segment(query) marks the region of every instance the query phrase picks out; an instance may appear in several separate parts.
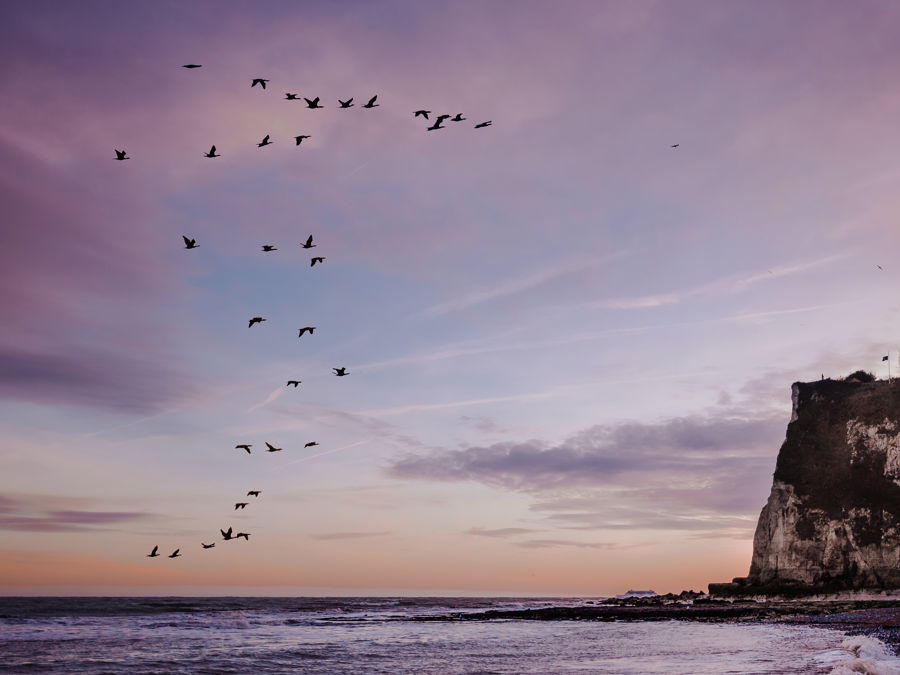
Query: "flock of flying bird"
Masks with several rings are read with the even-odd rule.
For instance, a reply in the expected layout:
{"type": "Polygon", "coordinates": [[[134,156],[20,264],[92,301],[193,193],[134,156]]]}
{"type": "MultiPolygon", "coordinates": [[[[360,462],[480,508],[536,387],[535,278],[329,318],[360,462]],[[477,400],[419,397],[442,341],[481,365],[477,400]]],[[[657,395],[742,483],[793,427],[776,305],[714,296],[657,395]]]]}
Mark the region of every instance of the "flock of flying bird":
{"type": "MultiPolygon", "coordinates": [[[[442,123],[448,119],[454,122],[466,121],[461,112],[454,116],[447,114],[438,115],[431,126],[427,127],[428,131],[445,128],[442,123]]],[[[249,542],[250,532],[236,532],[230,527],[219,530],[224,541],[236,540],[242,538],[249,542]]],[[[182,234],[185,249],[189,250],[199,248],[196,239],[182,234]]],[[[303,98],[309,109],[321,109],[320,96],[313,99],[303,98]]],[[[345,366],[332,368],[334,376],[341,377],[350,375],[345,366]]],[[[378,106],[376,94],[359,107],[370,109],[378,106]]],[[[422,117],[430,122],[431,111],[422,109],[414,112],[414,118],[422,117]]],[[[254,78],[251,83],[251,88],[258,85],[265,90],[269,79],[254,78]]],[[[307,333],[313,335],[317,326],[305,326],[300,328],[298,338],[307,333]]],[[[268,320],[264,317],[256,316],[249,319],[248,328],[268,320]]],[[[340,109],[354,107],[353,98],[338,101],[340,109]]],[[[120,161],[130,159],[125,150],[115,149],[116,159],[120,161]]],[[[309,236],[300,246],[304,249],[314,248],[313,235],[309,236]]],[[[221,157],[213,144],[209,152],[203,153],[204,157],[211,158],[221,157]]],[[[312,256],[310,262],[311,267],[324,262],[326,256],[312,256]]],[[[235,449],[243,450],[251,454],[252,443],[236,444],[235,449]]],[[[265,441],[266,452],[272,453],[284,450],[265,441]]],[[[267,253],[277,251],[277,247],[272,244],[263,244],[262,251],[267,253]]],[[[145,556],[151,558],[160,557],[159,546],[155,545],[150,553],[145,556]]],[[[273,144],[267,134],[257,146],[261,148],[273,144]]],[[[244,510],[250,502],[235,502],[234,510],[244,510]]],[[[299,387],[301,380],[287,380],[287,387],[299,387]]],[[[300,100],[299,95],[287,92],[285,100],[300,100]]],[[[247,496],[257,498],[261,494],[261,490],[249,490],[247,496]]],[[[166,557],[173,558],[182,557],[179,547],[166,557]]],[[[294,138],[297,145],[311,136],[307,135],[299,135],[294,138]]],[[[210,549],[215,547],[215,542],[209,543],[201,542],[202,549],[210,549]]],[[[489,126],[493,123],[489,120],[475,125],[475,129],[489,126]]],[[[304,444],[304,449],[320,445],[315,441],[310,441],[304,444]]],[[[187,64],[182,67],[189,69],[201,68],[200,64],[187,64]]]]}
{"type": "MultiPolygon", "coordinates": [[[[467,120],[461,112],[455,115],[445,114],[438,115],[431,126],[425,129],[429,131],[449,128],[442,125],[444,121],[461,122],[467,120]]],[[[297,93],[286,92],[284,100],[295,101],[304,100],[308,109],[323,109],[318,96],[312,99],[301,97],[297,93]]],[[[370,109],[381,106],[376,101],[378,97],[377,93],[359,107],[370,109]]],[[[346,100],[338,99],[338,109],[348,109],[355,106],[352,97],[346,100]]],[[[269,80],[265,78],[253,78],[251,82],[251,89],[259,84],[264,91],[269,80]]],[[[207,158],[217,158],[223,156],[217,150],[216,145],[212,145],[209,151],[202,154],[207,158]]],[[[421,109],[413,112],[415,118],[422,117],[426,120],[431,121],[429,116],[433,111],[421,109]]],[[[121,161],[131,159],[125,150],[115,149],[115,159],[121,161]]],[[[260,148],[274,144],[270,139],[270,134],[266,134],[256,146],[260,148]]],[[[300,146],[303,140],[311,138],[311,135],[300,135],[294,136],[295,146],[300,146]]],[[[484,128],[492,125],[492,121],[488,120],[474,125],[475,129],[484,128]]],[[[182,68],[193,69],[203,67],[199,64],[185,64],[182,68]]]]}
{"type": "MultiPolygon", "coordinates": [[[[227,530],[219,529],[224,541],[242,538],[249,541],[250,533],[242,532],[234,533],[230,525],[227,530]]],[[[200,248],[195,239],[182,235],[185,244],[184,248],[188,250],[200,248]]],[[[314,334],[317,326],[305,326],[299,329],[298,339],[307,333],[314,334]]],[[[299,245],[304,249],[309,249],[317,246],[313,241],[313,235],[309,235],[307,239],[299,245]]],[[[346,367],[336,367],[332,368],[334,376],[343,377],[349,375],[346,367]]],[[[266,318],[256,316],[249,319],[248,327],[267,321],[266,318]]],[[[284,448],[276,447],[269,442],[265,442],[267,453],[281,452],[284,448]]],[[[252,444],[236,444],[235,449],[245,450],[247,454],[251,454],[252,444]]],[[[279,249],[273,245],[266,244],[262,246],[262,252],[268,252],[276,251],[279,249]]],[[[250,502],[235,502],[234,510],[243,510],[250,502]]],[[[325,256],[316,256],[311,258],[311,266],[324,261],[325,256]]],[[[292,386],[296,389],[301,384],[301,380],[288,380],[286,386],[292,386]]],[[[156,545],[147,557],[159,557],[158,546],[156,545]]],[[[320,444],[316,441],[305,442],[304,449],[314,447],[320,444]]],[[[252,490],[247,492],[247,496],[259,497],[261,490],[252,490]]],[[[181,557],[180,548],[167,556],[171,558],[181,557]]],[[[201,542],[203,550],[215,547],[215,542],[208,544],[201,542]]]]}

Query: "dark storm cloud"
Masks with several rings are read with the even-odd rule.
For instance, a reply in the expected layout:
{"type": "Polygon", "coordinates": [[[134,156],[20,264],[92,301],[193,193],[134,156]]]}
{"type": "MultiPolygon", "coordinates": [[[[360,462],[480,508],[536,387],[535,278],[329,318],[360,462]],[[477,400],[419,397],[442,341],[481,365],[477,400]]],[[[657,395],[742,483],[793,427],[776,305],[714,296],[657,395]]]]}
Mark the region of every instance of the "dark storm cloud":
{"type": "Polygon", "coordinates": [[[143,512],[117,511],[100,511],[76,509],[59,509],[52,506],[62,503],[85,503],[83,499],[74,500],[62,497],[44,496],[34,496],[19,498],[0,496],[0,530],[10,530],[30,532],[73,532],[106,529],[112,525],[122,525],[136,521],[154,518],[155,514],[143,512]]]}
{"type": "Polygon", "coordinates": [[[732,473],[743,473],[748,467],[771,463],[783,434],[786,420],[780,414],[759,419],[707,416],[693,416],[673,419],[654,424],[630,423],[594,426],[570,437],[556,446],[535,440],[469,447],[461,450],[445,450],[426,455],[409,455],[397,460],[386,469],[392,477],[445,481],[474,481],[509,489],[536,492],[561,488],[640,484],[652,477],[680,478],[684,477],[707,478],[732,473]]]}

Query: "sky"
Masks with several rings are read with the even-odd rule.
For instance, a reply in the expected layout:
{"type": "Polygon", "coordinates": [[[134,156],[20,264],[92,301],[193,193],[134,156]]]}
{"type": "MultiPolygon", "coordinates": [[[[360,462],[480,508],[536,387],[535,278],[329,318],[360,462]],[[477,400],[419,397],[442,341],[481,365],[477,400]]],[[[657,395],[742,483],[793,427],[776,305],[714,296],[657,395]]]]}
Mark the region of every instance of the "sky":
{"type": "Polygon", "coordinates": [[[766,500],[790,412],[790,383],[865,371],[900,374],[899,188],[900,5],[889,1],[473,2],[19,2],[0,4],[0,310],[0,594],[211,595],[609,595],[633,588],[676,592],[747,574],[756,519],[766,500]],[[222,541],[220,528],[251,533],[248,541],[222,541]],[[428,132],[437,114],[465,117],[428,132]],[[321,99],[321,110],[284,95],[321,99]],[[222,157],[203,157],[213,143],[222,157]]]}

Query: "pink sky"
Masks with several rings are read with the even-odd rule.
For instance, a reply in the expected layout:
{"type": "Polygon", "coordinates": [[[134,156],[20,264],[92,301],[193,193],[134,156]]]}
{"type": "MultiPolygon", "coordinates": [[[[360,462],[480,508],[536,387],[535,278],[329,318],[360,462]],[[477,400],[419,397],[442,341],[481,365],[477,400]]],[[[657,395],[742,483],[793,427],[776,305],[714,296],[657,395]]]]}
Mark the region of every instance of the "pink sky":
{"type": "Polygon", "coordinates": [[[0,81],[6,94],[0,114],[0,301],[5,319],[0,326],[0,593],[283,594],[411,593],[605,595],[639,587],[674,592],[746,574],[754,529],[790,413],[790,383],[864,368],[886,377],[885,353],[898,363],[897,169],[900,6],[889,2],[593,2],[319,3],[276,2],[8,3],[0,9],[0,81]],[[421,108],[467,118],[432,133],[412,112],[421,108]],[[311,233],[326,262],[313,268],[300,245],[311,233]],[[224,542],[217,532],[229,526],[252,533],[250,541],[224,542]],[[285,99],[286,91],[322,99],[322,111],[285,99]],[[164,556],[180,547],[181,559],[144,557],[157,543],[164,556]],[[196,238],[200,248],[185,251],[181,235],[196,238]],[[270,79],[267,90],[249,86],[256,76],[270,79]],[[337,100],[352,96],[354,108],[337,110],[337,100]],[[215,143],[222,158],[201,157],[215,143]],[[360,107],[377,93],[378,108],[360,107]],[[285,450],[266,454],[266,440],[285,450]]]}

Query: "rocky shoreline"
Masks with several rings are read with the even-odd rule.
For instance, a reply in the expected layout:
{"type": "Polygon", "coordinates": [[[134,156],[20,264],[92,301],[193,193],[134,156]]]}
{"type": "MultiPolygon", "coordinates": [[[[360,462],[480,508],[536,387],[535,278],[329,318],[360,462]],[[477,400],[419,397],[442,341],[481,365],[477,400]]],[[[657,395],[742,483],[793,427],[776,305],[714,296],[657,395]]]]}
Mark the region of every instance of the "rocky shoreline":
{"type": "Polygon", "coordinates": [[[415,621],[489,621],[493,620],[576,621],[666,621],[670,620],[712,622],[766,622],[815,625],[846,631],[850,634],[863,634],[875,637],[891,647],[900,656],[900,600],[789,600],[785,601],[719,600],[682,598],[683,594],[649,598],[618,600],[599,600],[594,604],[575,606],[483,611],[415,617],[415,621]]]}

